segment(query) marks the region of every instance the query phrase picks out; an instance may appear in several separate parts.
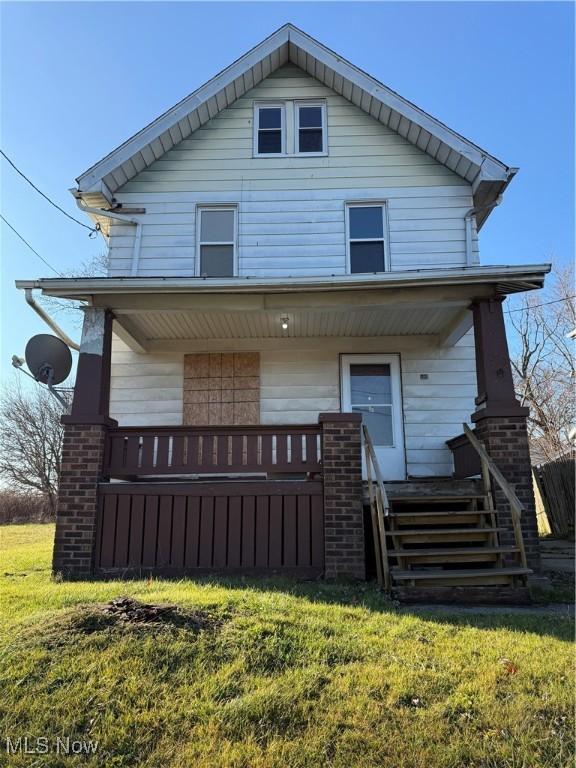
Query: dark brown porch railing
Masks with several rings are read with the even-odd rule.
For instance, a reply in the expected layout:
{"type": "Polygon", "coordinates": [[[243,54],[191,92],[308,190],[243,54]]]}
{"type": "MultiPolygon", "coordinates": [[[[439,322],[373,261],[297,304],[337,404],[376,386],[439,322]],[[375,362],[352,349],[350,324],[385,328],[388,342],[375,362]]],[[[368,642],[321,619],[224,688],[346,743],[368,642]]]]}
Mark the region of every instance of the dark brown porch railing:
{"type": "Polygon", "coordinates": [[[105,460],[105,476],[119,478],[143,476],[186,474],[274,473],[280,474],[318,472],[321,468],[321,452],[320,429],[317,425],[298,426],[146,427],[111,428],[108,433],[105,460]]]}

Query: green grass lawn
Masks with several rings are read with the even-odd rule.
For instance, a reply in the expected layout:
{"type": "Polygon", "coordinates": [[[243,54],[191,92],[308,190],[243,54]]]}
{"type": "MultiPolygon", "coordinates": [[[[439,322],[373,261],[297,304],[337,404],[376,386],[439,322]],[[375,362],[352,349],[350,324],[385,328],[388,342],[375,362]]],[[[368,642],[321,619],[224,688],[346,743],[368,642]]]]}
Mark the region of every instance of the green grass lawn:
{"type": "Polygon", "coordinates": [[[415,768],[535,768],[573,765],[573,664],[571,623],[562,617],[496,615],[492,616],[401,614],[372,587],[246,580],[223,581],[159,580],[59,583],[50,580],[50,561],[53,525],[25,525],[0,527],[2,626],[0,713],[3,721],[0,766],[139,766],[149,768],[316,768],[321,766],[415,768]],[[98,606],[124,594],[148,603],[177,605],[179,618],[148,625],[122,623],[98,611],[98,606]],[[5,737],[67,737],[99,742],[95,755],[7,755],[5,737]]]}

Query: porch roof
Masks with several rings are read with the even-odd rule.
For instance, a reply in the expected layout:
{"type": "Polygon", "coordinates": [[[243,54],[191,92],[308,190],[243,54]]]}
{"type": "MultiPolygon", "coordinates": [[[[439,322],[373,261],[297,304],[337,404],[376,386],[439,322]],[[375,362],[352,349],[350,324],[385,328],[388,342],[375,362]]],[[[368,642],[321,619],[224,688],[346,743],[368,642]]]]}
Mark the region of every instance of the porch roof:
{"type": "Polygon", "coordinates": [[[541,287],[550,264],[506,267],[478,267],[400,272],[372,275],[348,275],[314,278],[238,278],[226,279],[137,277],[115,278],[51,278],[15,283],[21,289],[40,289],[44,295],[84,301],[92,306],[109,309],[114,313],[116,333],[135,350],[141,352],[179,348],[191,342],[211,344],[235,339],[235,348],[241,340],[281,340],[421,335],[433,335],[441,346],[454,345],[472,326],[471,300],[482,298],[496,298],[541,287]]]}

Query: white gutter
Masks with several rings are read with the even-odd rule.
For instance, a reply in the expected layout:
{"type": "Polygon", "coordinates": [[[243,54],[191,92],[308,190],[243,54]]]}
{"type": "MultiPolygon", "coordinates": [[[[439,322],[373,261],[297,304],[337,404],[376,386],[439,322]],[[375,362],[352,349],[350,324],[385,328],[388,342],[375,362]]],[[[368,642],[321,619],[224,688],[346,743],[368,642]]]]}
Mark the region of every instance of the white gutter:
{"type": "Polygon", "coordinates": [[[504,266],[480,266],[402,271],[373,274],[338,275],[318,278],[300,277],[255,278],[251,277],[219,278],[179,277],[51,278],[15,281],[18,289],[34,288],[41,289],[48,295],[76,298],[80,296],[88,300],[93,295],[103,294],[182,293],[232,293],[317,291],[395,288],[400,287],[489,283],[525,280],[529,282],[543,282],[545,275],[550,272],[551,264],[539,264],[504,266]]]}
{"type": "Polygon", "coordinates": [[[25,288],[25,300],[44,321],[65,344],[72,349],[79,351],[81,347],[71,339],[58,325],[35,301],[33,297],[31,288],[25,288]]]}
{"type": "Polygon", "coordinates": [[[86,213],[104,217],[125,223],[134,224],[136,227],[133,248],[131,268],[131,275],[135,277],[138,273],[141,246],[142,228],[142,224],[140,220],[132,218],[103,209],[90,207],[84,204],[81,194],[78,190],[73,188],[70,191],[74,197],[77,205],[80,210],[86,213]]]}

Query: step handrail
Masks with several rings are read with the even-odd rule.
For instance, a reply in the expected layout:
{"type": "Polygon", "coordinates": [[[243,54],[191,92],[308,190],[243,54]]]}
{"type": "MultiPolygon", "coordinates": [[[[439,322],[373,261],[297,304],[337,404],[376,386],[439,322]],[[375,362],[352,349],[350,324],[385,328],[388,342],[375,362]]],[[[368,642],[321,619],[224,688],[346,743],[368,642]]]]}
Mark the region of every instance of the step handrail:
{"type": "Polygon", "coordinates": [[[370,457],[371,463],[373,467],[378,488],[382,497],[384,516],[388,516],[390,511],[390,506],[378,460],[374,448],[369,432],[365,424],[362,427],[366,446],[370,457]]]}
{"type": "Polygon", "coordinates": [[[503,493],[509,502],[516,543],[520,553],[521,560],[523,567],[527,568],[527,563],[522,531],[521,524],[521,517],[526,508],[517,496],[513,489],[489,455],[484,446],[478,439],[474,433],[465,422],[463,426],[464,433],[480,457],[485,484],[489,488],[490,484],[489,479],[490,474],[498,484],[503,493]]]}
{"type": "Polygon", "coordinates": [[[362,425],[368,487],[369,494],[378,583],[384,587],[385,591],[389,592],[391,587],[390,572],[387,549],[387,543],[384,518],[389,515],[390,507],[381,472],[369,432],[366,425],[362,425]],[[376,491],[373,486],[372,469],[376,479],[376,491]]]}

